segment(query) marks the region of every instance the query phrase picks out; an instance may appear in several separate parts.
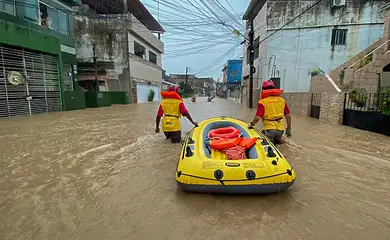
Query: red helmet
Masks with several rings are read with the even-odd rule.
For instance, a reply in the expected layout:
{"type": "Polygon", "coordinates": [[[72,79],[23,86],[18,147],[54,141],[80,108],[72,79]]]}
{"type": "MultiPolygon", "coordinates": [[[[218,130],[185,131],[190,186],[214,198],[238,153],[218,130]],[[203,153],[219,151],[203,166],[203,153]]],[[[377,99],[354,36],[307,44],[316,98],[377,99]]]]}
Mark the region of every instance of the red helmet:
{"type": "Polygon", "coordinates": [[[265,89],[272,87],[273,89],[275,87],[274,82],[271,80],[267,80],[263,82],[262,88],[265,89]]]}
{"type": "Polygon", "coordinates": [[[174,91],[178,92],[179,91],[179,87],[177,86],[171,86],[173,85],[169,86],[168,91],[174,91]]]}

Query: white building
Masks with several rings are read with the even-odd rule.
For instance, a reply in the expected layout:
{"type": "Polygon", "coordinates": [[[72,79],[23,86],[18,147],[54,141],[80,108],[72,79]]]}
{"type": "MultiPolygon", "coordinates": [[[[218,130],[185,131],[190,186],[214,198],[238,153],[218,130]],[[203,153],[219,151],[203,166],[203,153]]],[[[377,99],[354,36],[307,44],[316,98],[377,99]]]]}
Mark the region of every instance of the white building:
{"type": "Polygon", "coordinates": [[[84,4],[78,10],[78,15],[75,16],[75,33],[80,81],[80,86],[88,90],[96,89],[95,73],[94,56],[96,59],[96,65],[100,91],[126,91],[133,95],[132,102],[143,103],[148,101],[148,96],[151,90],[155,91],[154,101],[160,100],[160,94],[162,75],[161,61],[164,50],[164,44],[160,41],[159,36],[164,30],[143,5],[139,0],[133,1],[128,0],[129,14],[121,14],[121,10],[109,8],[110,4],[115,4],[110,0],[104,0],[105,4],[93,4],[93,0],[83,0],[84,4]]]}
{"type": "MultiPolygon", "coordinates": [[[[249,20],[253,19],[255,32],[254,36],[256,49],[254,65],[256,69],[254,76],[254,89],[261,87],[261,83],[266,79],[279,76],[281,80],[280,86],[287,92],[307,92],[310,88],[310,71],[319,68],[325,72],[329,72],[382,37],[384,18],[377,10],[388,1],[332,0],[325,0],[314,6],[300,17],[294,20],[293,19],[306,9],[315,4],[317,0],[280,1],[276,0],[251,0],[244,17],[247,22],[247,35],[249,31],[249,20]]],[[[249,72],[249,53],[246,45],[244,49],[243,72],[244,85],[248,86],[249,72]]]]}

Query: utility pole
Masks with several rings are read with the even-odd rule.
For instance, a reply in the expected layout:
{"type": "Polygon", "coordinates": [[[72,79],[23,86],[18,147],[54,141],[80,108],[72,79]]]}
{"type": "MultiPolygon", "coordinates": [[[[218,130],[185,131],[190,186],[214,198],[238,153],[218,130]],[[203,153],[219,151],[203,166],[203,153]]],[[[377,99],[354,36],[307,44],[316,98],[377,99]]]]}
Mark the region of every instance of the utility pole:
{"type": "Polygon", "coordinates": [[[129,58],[130,51],[129,47],[128,28],[129,24],[131,24],[131,15],[128,10],[128,6],[127,1],[129,0],[123,0],[124,9],[123,10],[123,14],[126,15],[127,15],[128,22],[125,21],[126,26],[125,30],[126,48],[127,53],[126,56],[128,72],[128,74],[129,82],[128,80],[129,86],[129,102],[132,103],[133,103],[133,82],[131,77],[130,62],[130,56],[129,58]]]}
{"type": "Polygon", "coordinates": [[[94,41],[93,46],[93,60],[94,68],[95,84],[96,84],[95,89],[98,93],[99,90],[98,76],[97,71],[97,65],[96,50],[96,45],[94,41]]]}
{"type": "Polygon", "coordinates": [[[249,108],[253,108],[253,75],[255,71],[254,64],[254,31],[253,20],[250,20],[250,25],[249,40],[248,47],[250,51],[250,55],[249,56],[250,60],[249,87],[249,108]]]}
{"type": "Polygon", "coordinates": [[[188,83],[188,67],[186,67],[186,79],[185,82],[187,86],[188,83]]]}

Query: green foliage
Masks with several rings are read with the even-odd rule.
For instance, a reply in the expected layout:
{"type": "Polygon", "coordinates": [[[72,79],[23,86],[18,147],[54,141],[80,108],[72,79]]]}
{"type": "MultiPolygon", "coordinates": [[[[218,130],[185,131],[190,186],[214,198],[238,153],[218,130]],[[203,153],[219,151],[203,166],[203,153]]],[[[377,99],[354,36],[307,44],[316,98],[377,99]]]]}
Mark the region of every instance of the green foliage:
{"type": "Polygon", "coordinates": [[[373,58],[373,54],[371,53],[370,55],[366,56],[367,57],[361,59],[359,64],[359,68],[361,68],[365,66],[371,62],[372,62],[373,58]]]}
{"type": "Polygon", "coordinates": [[[186,84],[185,82],[181,82],[180,84],[179,82],[179,89],[181,97],[185,98],[190,97],[191,97],[194,91],[192,90],[194,89],[192,89],[190,84],[186,84]]]}
{"type": "Polygon", "coordinates": [[[382,102],[381,107],[381,109],[382,113],[386,114],[390,114],[390,89],[388,89],[384,91],[381,97],[382,102]]]}
{"type": "Polygon", "coordinates": [[[148,96],[148,100],[149,102],[153,102],[154,96],[155,96],[155,92],[151,89],[148,96]]]}
{"type": "Polygon", "coordinates": [[[355,88],[355,89],[351,91],[349,96],[350,96],[351,101],[355,103],[357,107],[364,107],[366,103],[367,97],[367,95],[365,89],[359,89],[355,88]]]}

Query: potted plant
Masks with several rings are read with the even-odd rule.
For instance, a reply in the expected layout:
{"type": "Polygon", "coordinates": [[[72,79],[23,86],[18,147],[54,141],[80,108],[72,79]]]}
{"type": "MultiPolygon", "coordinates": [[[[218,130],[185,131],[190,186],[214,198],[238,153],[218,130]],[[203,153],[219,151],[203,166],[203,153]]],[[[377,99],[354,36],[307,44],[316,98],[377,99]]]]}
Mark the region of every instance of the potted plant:
{"type": "Polygon", "coordinates": [[[318,75],[322,72],[318,69],[315,69],[310,71],[311,77],[313,77],[318,75]]]}
{"type": "Polygon", "coordinates": [[[151,89],[148,96],[148,100],[149,102],[153,102],[154,96],[155,96],[155,92],[151,89]]]}

